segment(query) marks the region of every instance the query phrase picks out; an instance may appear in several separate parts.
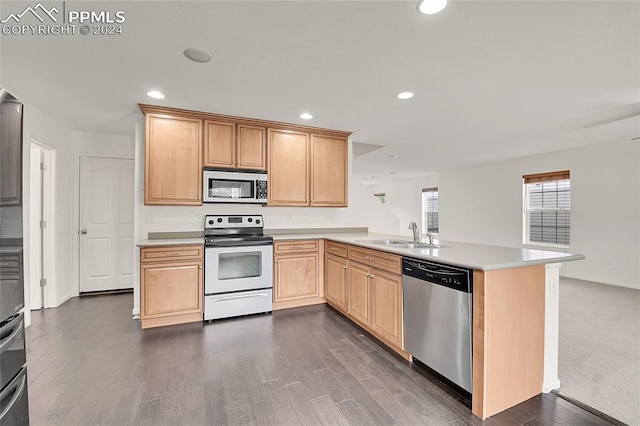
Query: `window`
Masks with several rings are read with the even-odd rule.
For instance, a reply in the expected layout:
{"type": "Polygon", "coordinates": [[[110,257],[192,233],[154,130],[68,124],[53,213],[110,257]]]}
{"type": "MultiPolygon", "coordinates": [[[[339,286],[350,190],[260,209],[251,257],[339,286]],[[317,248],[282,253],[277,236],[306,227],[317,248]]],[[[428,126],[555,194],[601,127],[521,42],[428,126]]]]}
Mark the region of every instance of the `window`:
{"type": "Polygon", "coordinates": [[[570,242],[570,171],[555,172],[523,176],[525,205],[524,212],[524,244],[538,244],[568,247],[570,242]]]}
{"type": "Polygon", "coordinates": [[[438,188],[424,188],[422,191],[422,217],[423,219],[422,228],[424,232],[435,233],[439,233],[438,204],[438,188]]]}

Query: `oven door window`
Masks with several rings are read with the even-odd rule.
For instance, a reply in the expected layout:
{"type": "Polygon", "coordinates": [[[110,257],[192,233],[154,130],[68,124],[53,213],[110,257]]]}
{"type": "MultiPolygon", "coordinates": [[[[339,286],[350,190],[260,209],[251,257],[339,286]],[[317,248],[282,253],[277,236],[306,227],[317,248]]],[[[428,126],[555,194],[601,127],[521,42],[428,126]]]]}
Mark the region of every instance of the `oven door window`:
{"type": "Polygon", "coordinates": [[[254,252],[224,253],[219,254],[218,263],[218,280],[226,280],[248,278],[261,276],[262,268],[262,253],[258,251],[254,252]]]}
{"type": "Polygon", "coordinates": [[[214,179],[210,179],[208,185],[209,196],[218,199],[233,199],[254,198],[254,182],[245,180],[234,180],[214,179]]]}

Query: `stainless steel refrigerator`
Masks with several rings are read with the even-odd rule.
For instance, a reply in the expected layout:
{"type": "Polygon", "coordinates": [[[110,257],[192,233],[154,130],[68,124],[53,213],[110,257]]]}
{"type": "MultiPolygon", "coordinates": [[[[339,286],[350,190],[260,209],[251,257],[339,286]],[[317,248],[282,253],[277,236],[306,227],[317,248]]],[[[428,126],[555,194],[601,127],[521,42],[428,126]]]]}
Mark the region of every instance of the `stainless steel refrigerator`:
{"type": "Polygon", "coordinates": [[[29,425],[29,419],[24,317],[21,311],[24,307],[24,284],[22,203],[22,143],[23,105],[0,87],[0,426],[29,425]]]}

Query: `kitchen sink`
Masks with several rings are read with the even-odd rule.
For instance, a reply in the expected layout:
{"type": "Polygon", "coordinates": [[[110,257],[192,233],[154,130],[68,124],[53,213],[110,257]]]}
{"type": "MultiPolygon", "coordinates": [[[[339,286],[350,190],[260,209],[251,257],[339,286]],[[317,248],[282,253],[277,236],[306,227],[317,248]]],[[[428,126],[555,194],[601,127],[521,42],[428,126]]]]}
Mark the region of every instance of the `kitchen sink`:
{"type": "Polygon", "coordinates": [[[410,241],[402,240],[385,239],[382,239],[378,240],[359,240],[359,243],[360,242],[377,245],[389,245],[404,244],[408,244],[409,242],[410,241]]]}
{"type": "Polygon", "coordinates": [[[406,243],[404,244],[393,245],[395,246],[393,247],[402,248],[416,249],[419,248],[444,248],[448,246],[437,245],[439,244],[419,243],[406,243]]]}
{"type": "Polygon", "coordinates": [[[410,249],[427,248],[442,248],[447,247],[441,245],[425,243],[415,243],[404,240],[383,239],[379,240],[357,240],[360,242],[377,245],[384,245],[391,246],[395,248],[406,248],[410,249]]]}

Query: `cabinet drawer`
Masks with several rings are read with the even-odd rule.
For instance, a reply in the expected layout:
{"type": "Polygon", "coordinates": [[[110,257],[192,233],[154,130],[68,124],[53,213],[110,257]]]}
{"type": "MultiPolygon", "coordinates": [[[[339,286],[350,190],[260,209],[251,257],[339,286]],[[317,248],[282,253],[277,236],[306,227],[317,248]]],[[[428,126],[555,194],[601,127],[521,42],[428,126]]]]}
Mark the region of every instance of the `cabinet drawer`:
{"type": "Polygon", "coordinates": [[[289,253],[295,253],[303,251],[318,251],[319,247],[319,240],[296,240],[292,241],[279,241],[274,243],[274,254],[289,253]]]}
{"type": "Polygon", "coordinates": [[[6,255],[7,254],[0,256],[0,274],[20,274],[22,267],[21,256],[18,254],[12,255],[14,254],[6,255]]]}
{"type": "Polygon", "coordinates": [[[187,259],[190,260],[203,260],[203,245],[186,245],[184,246],[167,246],[147,247],[141,248],[140,263],[156,262],[187,259]]]}
{"type": "Polygon", "coordinates": [[[401,256],[391,254],[375,250],[349,245],[348,248],[348,258],[365,264],[374,267],[390,272],[398,274],[401,274],[401,256]]]}
{"type": "Polygon", "coordinates": [[[335,242],[333,241],[325,240],[325,252],[341,257],[346,258],[347,256],[347,244],[335,242]]]}

